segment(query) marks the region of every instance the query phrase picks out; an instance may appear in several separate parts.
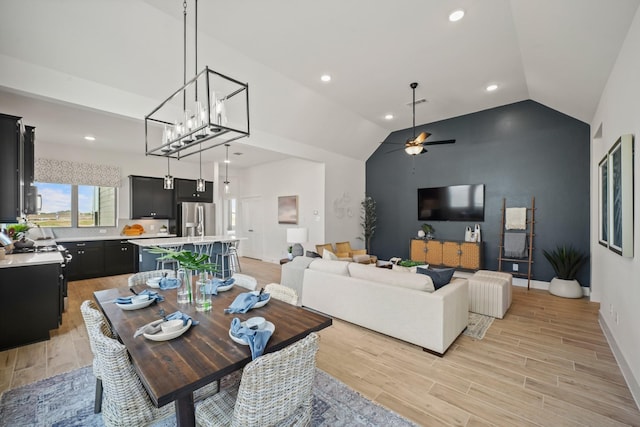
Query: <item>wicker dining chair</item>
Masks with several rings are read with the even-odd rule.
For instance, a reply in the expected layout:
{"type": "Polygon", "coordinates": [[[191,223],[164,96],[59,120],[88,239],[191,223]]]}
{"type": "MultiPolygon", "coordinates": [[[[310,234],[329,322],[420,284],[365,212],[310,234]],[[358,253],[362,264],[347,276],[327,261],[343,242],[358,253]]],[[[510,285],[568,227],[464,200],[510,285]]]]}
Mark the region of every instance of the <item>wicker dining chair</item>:
{"type": "Polygon", "coordinates": [[[196,423],[202,426],[221,426],[254,427],[272,425],[310,425],[312,412],[312,388],[315,372],[315,362],[319,338],[317,334],[311,333],[306,338],[279,351],[264,355],[251,362],[244,368],[239,386],[224,389],[219,393],[205,400],[196,407],[196,423]]]}
{"type": "Polygon", "coordinates": [[[271,297],[285,302],[289,304],[296,305],[298,301],[298,297],[297,292],[293,289],[283,285],[275,283],[270,283],[265,286],[265,292],[269,293],[271,297]]]}
{"type": "Polygon", "coordinates": [[[154,406],[136,373],[130,360],[125,346],[118,341],[110,337],[106,332],[105,321],[93,326],[94,344],[96,351],[95,355],[98,359],[101,370],[104,391],[102,409],[102,418],[106,427],[123,427],[145,425],[149,424],[153,421],[164,418],[174,413],[174,405],[169,404],[159,408],[154,406]]]}
{"type": "Polygon", "coordinates": [[[154,270],[135,273],[128,278],[128,286],[130,287],[138,285],[146,285],[147,280],[157,277],[162,277],[166,273],[167,277],[175,277],[175,270],[164,269],[166,270],[154,270]]]}
{"type": "Polygon", "coordinates": [[[102,371],[99,360],[96,356],[97,352],[95,346],[95,332],[98,325],[102,325],[104,328],[103,334],[112,338],[112,333],[104,320],[104,316],[95,303],[89,300],[87,300],[82,303],[80,307],[87,331],[90,346],[91,350],[94,355],[93,364],[93,372],[96,379],[94,409],[94,413],[98,413],[101,411],[103,386],[102,385],[102,371]]]}

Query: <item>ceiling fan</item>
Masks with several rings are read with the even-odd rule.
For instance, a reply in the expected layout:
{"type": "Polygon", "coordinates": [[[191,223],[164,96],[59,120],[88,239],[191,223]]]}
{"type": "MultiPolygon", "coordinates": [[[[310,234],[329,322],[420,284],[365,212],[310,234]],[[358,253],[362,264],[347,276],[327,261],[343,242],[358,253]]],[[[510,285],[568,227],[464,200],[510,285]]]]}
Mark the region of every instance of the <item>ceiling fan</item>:
{"type": "MultiPolygon", "coordinates": [[[[415,118],[415,90],[418,85],[417,81],[409,84],[413,91],[413,100],[412,104],[413,112],[413,137],[405,142],[403,148],[406,153],[412,156],[428,152],[425,146],[430,145],[450,144],[455,143],[456,139],[435,141],[425,141],[431,134],[426,132],[422,132],[416,137],[415,118]]],[[[389,152],[397,151],[396,149],[389,152]]]]}

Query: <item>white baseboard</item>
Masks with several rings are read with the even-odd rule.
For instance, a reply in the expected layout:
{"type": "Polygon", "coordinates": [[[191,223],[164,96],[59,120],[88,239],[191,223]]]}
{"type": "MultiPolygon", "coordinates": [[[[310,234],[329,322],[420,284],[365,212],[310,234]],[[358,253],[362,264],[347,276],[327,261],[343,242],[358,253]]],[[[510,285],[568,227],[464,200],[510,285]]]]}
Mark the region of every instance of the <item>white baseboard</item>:
{"type": "Polygon", "coordinates": [[[635,378],[629,366],[612,334],[610,329],[607,324],[604,316],[599,311],[599,323],[622,373],[638,408],[640,408],[640,381],[635,378]]]}

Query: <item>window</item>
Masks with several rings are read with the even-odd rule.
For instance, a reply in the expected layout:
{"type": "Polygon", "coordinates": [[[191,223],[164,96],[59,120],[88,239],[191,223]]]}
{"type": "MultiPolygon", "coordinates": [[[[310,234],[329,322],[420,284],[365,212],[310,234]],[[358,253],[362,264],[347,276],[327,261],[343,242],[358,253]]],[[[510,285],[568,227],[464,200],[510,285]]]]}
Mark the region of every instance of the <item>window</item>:
{"type": "Polygon", "coordinates": [[[28,215],[28,220],[41,226],[52,227],[72,227],[72,185],[66,184],[57,184],[36,182],[35,184],[38,189],[39,196],[41,197],[41,208],[39,213],[28,215]]]}
{"type": "Polygon", "coordinates": [[[117,193],[115,187],[105,187],[35,182],[42,201],[40,212],[28,216],[28,220],[41,226],[52,227],[103,227],[116,225],[116,207],[117,193]]]}

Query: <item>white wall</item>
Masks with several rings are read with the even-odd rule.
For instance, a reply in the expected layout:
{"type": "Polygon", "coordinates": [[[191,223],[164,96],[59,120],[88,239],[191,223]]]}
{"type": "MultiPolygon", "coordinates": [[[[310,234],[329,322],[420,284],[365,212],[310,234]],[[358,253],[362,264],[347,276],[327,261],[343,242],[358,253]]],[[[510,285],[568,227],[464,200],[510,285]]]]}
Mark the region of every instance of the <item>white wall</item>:
{"type": "Polygon", "coordinates": [[[605,332],[610,335],[614,351],[637,402],[640,402],[640,309],[640,235],[637,231],[640,227],[640,150],[638,146],[640,134],[640,105],[638,96],[640,92],[640,54],[640,10],[638,10],[616,63],[610,75],[591,126],[593,132],[602,127],[602,138],[594,138],[592,145],[591,168],[591,212],[592,300],[601,302],[600,315],[605,332]],[[634,218],[635,230],[634,235],[634,258],[624,258],[598,244],[598,163],[613,144],[621,135],[630,133],[635,135],[634,173],[635,177],[634,218]]]}

